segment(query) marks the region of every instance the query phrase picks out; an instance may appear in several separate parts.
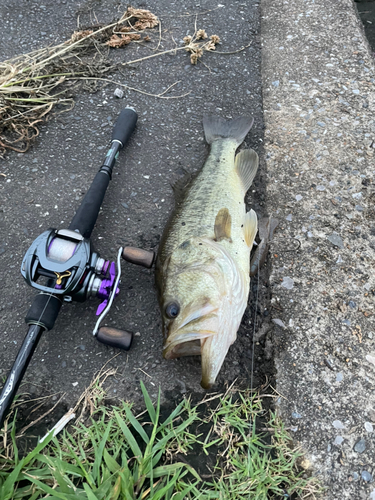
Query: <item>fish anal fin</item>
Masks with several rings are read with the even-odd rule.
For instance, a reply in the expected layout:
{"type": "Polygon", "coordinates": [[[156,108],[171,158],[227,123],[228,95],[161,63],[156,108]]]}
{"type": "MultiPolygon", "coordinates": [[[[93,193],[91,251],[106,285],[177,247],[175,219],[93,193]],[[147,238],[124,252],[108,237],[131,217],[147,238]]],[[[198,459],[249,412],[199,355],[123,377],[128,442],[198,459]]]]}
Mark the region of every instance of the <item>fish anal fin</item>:
{"type": "Polygon", "coordinates": [[[251,149],[245,149],[236,155],[235,160],[235,168],[238,175],[242,183],[245,194],[250,187],[256,174],[258,168],[259,160],[257,153],[251,149]]]}
{"type": "Polygon", "coordinates": [[[246,244],[251,248],[253,245],[254,240],[257,232],[257,216],[254,210],[250,210],[250,211],[246,213],[243,228],[245,240],[246,244]]]}
{"type": "Polygon", "coordinates": [[[227,208],[223,208],[219,210],[218,215],[216,215],[214,228],[215,238],[216,241],[220,241],[224,239],[227,239],[231,241],[231,229],[232,219],[228,209],[227,208]]]}

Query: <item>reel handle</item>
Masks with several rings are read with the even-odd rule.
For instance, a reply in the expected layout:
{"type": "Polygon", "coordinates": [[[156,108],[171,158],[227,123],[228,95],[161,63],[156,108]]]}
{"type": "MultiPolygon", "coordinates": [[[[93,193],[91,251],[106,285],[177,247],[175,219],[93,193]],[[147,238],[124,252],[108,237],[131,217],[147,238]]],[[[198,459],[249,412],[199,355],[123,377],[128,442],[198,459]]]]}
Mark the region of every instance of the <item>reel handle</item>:
{"type": "Polygon", "coordinates": [[[122,258],[128,262],[145,267],[146,268],[151,268],[154,262],[155,258],[155,252],[151,251],[147,251],[139,248],[133,247],[124,247],[122,254],[122,258]]]}
{"type": "Polygon", "coordinates": [[[111,327],[100,327],[97,333],[96,337],[98,341],[106,345],[113,347],[122,349],[126,351],[130,349],[133,339],[133,333],[115,328],[111,327]]]}

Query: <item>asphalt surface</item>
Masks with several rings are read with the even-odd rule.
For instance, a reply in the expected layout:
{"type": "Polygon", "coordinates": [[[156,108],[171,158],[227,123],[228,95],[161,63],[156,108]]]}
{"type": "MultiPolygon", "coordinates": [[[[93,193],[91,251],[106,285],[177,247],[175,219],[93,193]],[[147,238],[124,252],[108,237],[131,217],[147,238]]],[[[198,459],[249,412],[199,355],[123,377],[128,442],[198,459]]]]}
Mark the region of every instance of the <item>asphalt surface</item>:
{"type": "MultiPolygon", "coordinates": [[[[139,116],[136,131],[125,151],[121,153],[92,238],[98,252],[107,259],[115,259],[119,245],[132,245],[157,251],[159,239],[174,204],[170,183],[183,175],[185,170],[193,172],[202,166],[208,153],[208,146],[204,141],[202,118],[205,113],[231,117],[247,113],[254,117],[255,123],[246,143],[261,153],[263,131],[260,68],[259,3],[236,1],[224,7],[212,1],[202,3],[157,1],[152,3],[152,10],[161,20],[162,37],[159,50],[182,46],[182,37],[194,33],[194,24],[221,38],[220,51],[233,52],[252,42],[244,51],[232,54],[204,54],[203,64],[191,65],[189,56],[185,51],[164,55],[121,70],[114,79],[147,93],[158,94],[175,82],[180,82],[162,99],[127,90],[122,100],[114,96],[115,85],[108,85],[94,93],[79,91],[72,111],[60,115],[41,128],[41,133],[34,145],[26,154],[9,153],[0,163],[1,173],[1,219],[0,268],[2,284],[0,329],[1,333],[0,376],[6,376],[26,332],[24,317],[35,292],[24,283],[19,271],[24,252],[39,233],[50,227],[66,228],[106,154],[113,124],[122,108],[127,105],[135,108],[139,116]]],[[[44,334],[26,374],[24,389],[34,395],[57,392],[65,393],[64,402],[67,408],[73,404],[98,370],[116,354],[116,358],[106,366],[118,367],[118,376],[111,379],[107,388],[110,397],[138,401],[140,397],[139,379],[143,380],[154,398],[160,385],[163,399],[167,391],[182,394],[187,391],[200,392],[200,358],[166,361],[161,357],[162,345],[161,321],[155,293],[153,272],[124,263],[121,293],[106,320],[107,325],[130,330],[137,334],[131,352],[119,352],[98,343],[91,334],[99,301],[93,299],[81,304],[64,305],[54,329],[44,334]]],[[[126,10],[126,5],[110,0],[103,2],[46,1],[43,6],[37,1],[1,3],[0,12],[6,30],[2,38],[1,57],[8,57],[69,38],[80,21],[82,27],[97,21],[109,22],[126,10]]],[[[227,357],[218,381],[220,386],[237,378],[250,378],[252,314],[248,313],[237,342],[227,357]]],[[[111,52],[110,57],[117,61],[133,60],[153,53],[159,42],[159,31],[157,27],[151,35],[153,41],[147,45],[135,44],[111,52]]],[[[253,207],[261,214],[265,188],[259,173],[255,187],[253,207]]],[[[133,7],[151,7],[138,2],[133,7]]]]}
{"type": "Polygon", "coordinates": [[[355,0],[356,2],[355,4],[359,15],[364,27],[366,37],[369,42],[372,52],[375,53],[375,4],[373,0],[366,1],[362,0],[355,0]]]}

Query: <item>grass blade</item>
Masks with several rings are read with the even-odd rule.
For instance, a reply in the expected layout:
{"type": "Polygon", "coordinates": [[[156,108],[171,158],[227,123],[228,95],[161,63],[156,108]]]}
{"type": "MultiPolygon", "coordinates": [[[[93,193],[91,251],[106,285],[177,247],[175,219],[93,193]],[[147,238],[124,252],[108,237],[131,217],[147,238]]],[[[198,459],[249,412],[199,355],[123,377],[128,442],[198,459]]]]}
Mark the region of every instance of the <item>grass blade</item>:
{"type": "Polygon", "coordinates": [[[108,468],[112,474],[114,474],[118,472],[121,468],[121,467],[115,459],[110,455],[106,449],[104,449],[103,456],[105,463],[108,468]]]}
{"type": "Polygon", "coordinates": [[[0,498],[3,500],[10,500],[12,497],[14,490],[15,484],[17,481],[20,473],[24,465],[24,460],[22,459],[16,467],[9,475],[0,489],[0,498]]]}
{"type": "Polygon", "coordinates": [[[85,491],[87,495],[87,499],[90,500],[100,500],[93,492],[90,487],[87,483],[83,483],[83,486],[85,491]]]}
{"type": "Polygon", "coordinates": [[[188,470],[198,481],[202,481],[200,477],[193,467],[188,464],[182,463],[183,462],[178,462],[173,464],[161,466],[154,469],[153,472],[153,477],[156,478],[161,477],[172,474],[175,474],[179,472],[184,468],[188,470]]]}
{"type": "Polygon", "coordinates": [[[149,441],[149,438],[142,426],[136,419],[128,406],[125,406],[125,409],[126,415],[130,423],[142,438],[147,445],[149,441]]]}
{"type": "Polygon", "coordinates": [[[33,483],[38,486],[41,491],[51,496],[51,498],[56,499],[63,500],[67,500],[67,498],[66,494],[58,492],[57,491],[46,484],[33,477],[29,474],[29,480],[33,483]]]}
{"type": "Polygon", "coordinates": [[[111,430],[111,426],[112,422],[111,420],[107,425],[107,427],[103,436],[103,437],[95,454],[95,461],[93,465],[93,476],[94,482],[95,480],[98,486],[99,486],[101,482],[100,475],[100,466],[102,462],[103,456],[103,452],[108,439],[109,434],[111,430]]]}
{"type": "Polygon", "coordinates": [[[134,455],[138,462],[140,462],[141,461],[142,453],[133,435],[122,418],[116,410],[114,410],[114,413],[118,423],[131,449],[134,455]]]}
{"type": "Polygon", "coordinates": [[[143,381],[140,381],[141,388],[146,406],[148,412],[152,422],[155,426],[156,418],[156,414],[154,406],[147,391],[145,386],[144,385],[143,381]]]}

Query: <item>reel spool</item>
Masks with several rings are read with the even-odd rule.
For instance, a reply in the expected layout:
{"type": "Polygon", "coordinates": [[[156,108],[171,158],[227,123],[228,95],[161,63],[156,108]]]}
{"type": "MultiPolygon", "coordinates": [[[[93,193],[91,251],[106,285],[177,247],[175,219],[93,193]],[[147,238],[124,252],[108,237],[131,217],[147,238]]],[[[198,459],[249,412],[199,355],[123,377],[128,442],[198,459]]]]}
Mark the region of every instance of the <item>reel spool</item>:
{"type": "Polygon", "coordinates": [[[66,240],[55,236],[50,244],[48,249],[47,258],[59,262],[64,262],[64,263],[68,260],[73,256],[75,252],[77,247],[77,243],[72,241],[66,240]]]}

